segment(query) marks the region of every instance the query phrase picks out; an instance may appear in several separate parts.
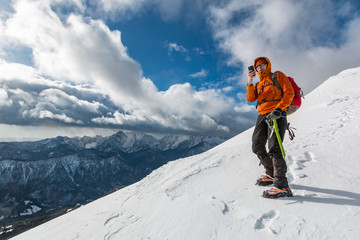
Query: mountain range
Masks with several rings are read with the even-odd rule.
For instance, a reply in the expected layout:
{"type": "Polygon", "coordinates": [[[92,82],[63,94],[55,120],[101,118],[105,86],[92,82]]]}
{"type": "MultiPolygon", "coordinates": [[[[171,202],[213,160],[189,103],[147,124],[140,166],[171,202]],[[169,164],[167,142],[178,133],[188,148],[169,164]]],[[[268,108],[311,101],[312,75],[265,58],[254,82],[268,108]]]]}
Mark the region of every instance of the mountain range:
{"type": "Polygon", "coordinates": [[[79,137],[75,138],[59,137],[32,142],[6,142],[0,143],[0,224],[5,225],[10,221],[28,218],[32,215],[47,214],[86,203],[94,200],[114,189],[122,188],[140,180],[157,168],[170,161],[203,152],[223,142],[223,138],[168,135],[160,138],[156,138],[148,134],[120,131],[113,135],[106,137],[79,137]]]}

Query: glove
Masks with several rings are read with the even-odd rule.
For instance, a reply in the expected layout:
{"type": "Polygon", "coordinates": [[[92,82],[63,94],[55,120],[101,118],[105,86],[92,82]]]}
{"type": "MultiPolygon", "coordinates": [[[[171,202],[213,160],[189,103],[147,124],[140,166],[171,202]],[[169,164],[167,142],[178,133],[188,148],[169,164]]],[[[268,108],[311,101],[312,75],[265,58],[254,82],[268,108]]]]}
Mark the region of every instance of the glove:
{"type": "Polygon", "coordinates": [[[268,119],[266,120],[273,121],[275,119],[277,119],[281,117],[282,115],[282,110],[283,109],[278,108],[274,109],[270,114],[268,114],[266,118],[268,119]]]}

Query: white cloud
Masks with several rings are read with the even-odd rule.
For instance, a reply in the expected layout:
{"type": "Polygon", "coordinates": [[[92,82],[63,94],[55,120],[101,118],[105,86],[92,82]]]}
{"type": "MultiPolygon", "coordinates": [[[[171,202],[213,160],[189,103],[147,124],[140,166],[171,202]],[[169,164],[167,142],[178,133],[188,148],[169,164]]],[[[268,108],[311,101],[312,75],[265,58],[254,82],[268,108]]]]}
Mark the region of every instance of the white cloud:
{"type": "Polygon", "coordinates": [[[177,52],[184,56],[186,62],[187,61],[191,61],[191,58],[189,54],[188,55],[188,50],[184,47],[183,46],[176,43],[165,43],[166,47],[168,50],[168,55],[171,56],[173,52],[177,52]]]}
{"type": "Polygon", "coordinates": [[[34,117],[42,119],[42,118],[46,118],[59,120],[66,123],[70,123],[83,124],[83,122],[79,120],[75,120],[65,115],[64,113],[60,114],[55,114],[51,112],[46,110],[41,110],[38,115],[34,116],[34,117]]]}
{"type": "Polygon", "coordinates": [[[127,114],[117,112],[112,116],[104,117],[93,119],[94,122],[105,124],[122,124],[135,127],[135,126],[147,124],[155,126],[160,129],[169,131],[180,130],[188,132],[203,132],[221,134],[231,134],[229,128],[220,124],[221,120],[221,113],[231,111],[232,102],[219,94],[215,91],[196,91],[189,83],[184,84],[177,84],[170,87],[167,91],[155,93],[147,104],[142,105],[142,108],[132,108],[127,114]]]}
{"type": "Polygon", "coordinates": [[[100,9],[105,12],[101,14],[103,14],[108,16],[113,19],[126,18],[133,17],[131,16],[135,15],[143,10],[146,6],[148,1],[146,0],[135,0],[137,1],[129,0],[102,0],[97,2],[99,3],[96,6],[98,12],[100,9]]]}
{"type": "Polygon", "coordinates": [[[233,87],[232,86],[229,86],[222,88],[222,91],[227,92],[229,92],[233,90],[233,87]]]}
{"type": "Polygon", "coordinates": [[[178,43],[169,43],[168,42],[167,47],[170,53],[171,52],[173,51],[186,53],[187,51],[187,49],[182,46],[177,44],[178,43]]]}
{"type": "Polygon", "coordinates": [[[97,9],[92,11],[96,12],[100,15],[105,17],[109,17],[113,19],[129,18],[136,15],[140,14],[145,10],[151,10],[159,14],[163,21],[175,21],[186,17],[186,22],[190,25],[194,23],[195,19],[199,17],[203,17],[203,15],[206,11],[208,5],[213,4],[217,2],[222,2],[222,0],[199,0],[195,1],[191,0],[124,0],[101,0],[99,4],[96,4],[97,9]]]}
{"type": "MultiPolygon", "coordinates": [[[[246,71],[248,65],[252,65],[255,58],[259,56],[267,56],[272,62],[273,70],[280,70],[289,75],[293,76],[303,89],[308,92],[332,75],[344,69],[360,65],[360,56],[354,53],[360,49],[360,35],[354,24],[359,24],[359,18],[354,13],[354,9],[349,7],[350,1],[340,4],[333,1],[322,0],[318,1],[289,1],[285,0],[263,1],[258,2],[231,0],[225,4],[212,7],[209,21],[213,27],[214,37],[218,42],[221,49],[231,54],[230,64],[242,64],[246,71]],[[343,26],[337,25],[341,22],[351,21],[343,26]]],[[[247,81],[245,72],[242,82],[247,81]]]]}
{"type": "Polygon", "coordinates": [[[34,68],[20,64],[8,63],[0,60],[0,83],[1,107],[2,117],[1,121],[5,123],[22,124],[38,124],[38,119],[50,118],[49,112],[53,113],[51,119],[68,123],[78,123],[89,124],[92,117],[104,114],[110,109],[114,109],[114,105],[112,106],[106,102],[106,97],[102,94],[93,89],[58,81],[51,80],[41,77],[34,68]],[[68,118],[63,116],[72,116],[68,118]]]}
{"type": "MultiPolygon", "coordinates": [[[[235,101],[222,95],[221,91],[211,90],[197,91],[188,83],[171,86],[167,91],[160,92],[151,80],[143,77],[140,66],[128,55],[126,47],[122,44],[120,31],[112,31],[100,20],[92,20],[72,13],[62,20],[54,13],[46,1],[27,1],[19,0],[14,4],[15,12],[3,25],[5,29],[0,33],[8,39],[12,39],[13,45],[8,47],[25,46],[32,50],[34,67],[0,61],[0,85],[4,101],[8,99],[12,106],[7,108],[3,107],[1,111],[9,113],[15,124],[40,124],[45,120],[52,120],[63,123],[87,126],[116,126],[124,128],[148,131],[179,132],[226,135],[231,135],[248,127],[252,123],[245,123],[236,121],[238,113],[233,109],[235,101]]],[[[168,45],[171,51],[188,52],[185,48],[177,44],[173,43],[168,45]]]]}
{"type": "Polygon", "coordinates": [[[243,104],[238,105],[240,106],[235,106],[234,109],[235,111],[240,113],[247,112],[253,112],[255,107],[252,105],[250,105],[242,103],[243,104]]]}
{"type": "Polygon", "coordinates": [[[39,97],[42,98],[42,102],[46,102],[47,104],[51,104],[55,105],[60,108],[65,109],[71,109],[71,111],[74,111],[85,110],[90,113],[95,113],[95,114],[99,113],[99,107],[103,105],[102,104],[98,102],[91,102],[77,98],[78,97],[69,95],[61,90],[57,89],[47,89],[39,93],[39,97]]]}
{"type": "Polygon", "coordinates": [[[67,18],[66,23],[62,23],[49,6],[40,1],[18,1],[16,7],[17,12],[12,18],[7,21],[7,35],[17,40],[20,44],[24,44],[32,49],[35,65],[40,73],[54,78],[69,81],[75,83],[88,83],[92,84],[101,91],[108,93],[112,97],[116,103],[120,103],[134,96],[140,97],[146,95],[142,78],[140,66],[132,59],[127,54],[127,50],[123,45],[121,41],[121,35],[119,31],[111,31],[102,21],[90,20],[86,22],[81,16],[75,15],[71,15],[67,18]]]}
{"type": "Polygon", "coordinates": [[[191,74],[190,73],[190,77],[195,78],[206,78],[208,75],[209,73],[210,72],[204,69],[201,69],[201,71],[191,74]]]}
{"type": "Polygon", "coordinates": [[[142,5],[147,1],[145,0],[140,0],[136,1],[130,0],[101,0],[101,1],[103,4],[104,10],[108,12],[116,10],[117,11],[130,11],[135,12],[142,8],[142,5]]]}
{"type": "Polygon", "coordinates": [[[4,89],[0,89],[0,106],[8,105],[6,106],[12,105],[12,101],[13,100],[9,99],[8,94],[4,89]]]}

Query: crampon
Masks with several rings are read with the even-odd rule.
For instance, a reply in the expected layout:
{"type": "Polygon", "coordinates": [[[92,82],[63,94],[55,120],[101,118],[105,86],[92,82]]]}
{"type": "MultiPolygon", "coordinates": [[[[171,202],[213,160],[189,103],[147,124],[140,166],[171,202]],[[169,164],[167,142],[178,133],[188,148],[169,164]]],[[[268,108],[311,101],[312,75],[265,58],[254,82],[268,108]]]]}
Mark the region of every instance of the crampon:
{"type": "Polygon", "coordinates": [[[262,175],[258,180],[257,178],[256,185],[263,186],[267,186],[273,184],[274,180],[273,178],[267,175],[262,175]]]}
{"type": "Polygon", "coordinates": [[[273,198],[288,197],[292,197],[293,195],[291,189],[288,187],[283,189],[279,189],[279,188],[274,187],[269,190],[264,191],[263,193],[263,197],[266,198],[273,198]]]}

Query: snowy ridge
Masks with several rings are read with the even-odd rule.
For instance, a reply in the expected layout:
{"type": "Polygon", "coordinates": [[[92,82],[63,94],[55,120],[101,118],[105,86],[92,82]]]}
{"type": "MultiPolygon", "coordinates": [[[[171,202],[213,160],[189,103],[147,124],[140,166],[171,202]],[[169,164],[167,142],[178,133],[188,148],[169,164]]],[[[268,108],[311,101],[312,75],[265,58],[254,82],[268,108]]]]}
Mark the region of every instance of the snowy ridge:
{"type": "Polygon", "coordinates": [[[287,156],[289,182],[295,197],[275,200],[265,199],[260,196],[267,187],[254,186],[256,178],[264,172],[258,165],[258,161],[251,151],[251,136],[253,129],[248,130],[224,143],[204,153],[169,163],[156,170],[141,181],[42,225],[14,238],[19,239],[148,239],[190,240],[215,239],[228,240],[243,239],[358,239],[360,232],[358,225],[360,218],[360,182],[359,178],[360,166],[360,153],[357,151],[360,141],[360,68],[346,70],[331,78],[307,96],[301,109],[289,118],[291,125],[297,128],[295,140],[291,142],[287,139],[284,143],[287,156]]]}

